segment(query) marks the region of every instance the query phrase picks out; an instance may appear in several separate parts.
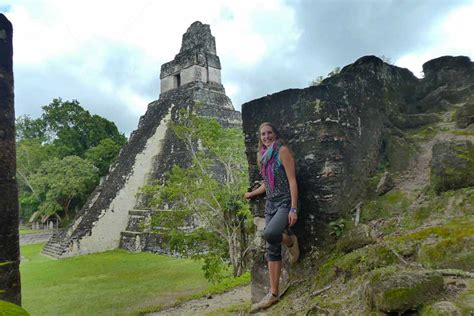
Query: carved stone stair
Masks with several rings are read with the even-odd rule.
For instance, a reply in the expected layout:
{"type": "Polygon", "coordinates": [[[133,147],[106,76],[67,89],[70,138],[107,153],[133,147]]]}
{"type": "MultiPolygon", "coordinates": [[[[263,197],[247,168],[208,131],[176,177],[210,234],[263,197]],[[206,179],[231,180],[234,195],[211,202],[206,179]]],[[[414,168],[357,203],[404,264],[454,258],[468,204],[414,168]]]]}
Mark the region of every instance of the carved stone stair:
{"type": "Polygon", "coordinates": [[[64,246],[60,243],[61,239],[59,236],[59,232],[57,232],[53,234],[44,247],[42,251],[42,254],[55,258],[60,258],[61,256],[64,252],[64,246]]]}

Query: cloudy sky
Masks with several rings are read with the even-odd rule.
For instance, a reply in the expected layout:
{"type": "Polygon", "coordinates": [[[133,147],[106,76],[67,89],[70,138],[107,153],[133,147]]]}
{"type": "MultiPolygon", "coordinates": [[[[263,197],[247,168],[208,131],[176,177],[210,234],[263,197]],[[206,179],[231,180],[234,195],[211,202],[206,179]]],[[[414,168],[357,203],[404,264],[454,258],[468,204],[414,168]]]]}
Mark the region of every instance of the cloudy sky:
{"type": "Polygon", "coordinates": [[[363,55],[385,56],[395,65],[408,68],[417,76],[421,76],[421,67],[424,62],[443,55],[467,55],[474,61],[474,0],[370,0],[324,0],[238,0],[163,1],[155,0],[67,0],[0,0],[0,11],[8,17],[14,28],[14,63],[16,108],[17,116],[25,113],[37,118],[41,113],[41,107],[57,97],[67,100],[76,99],[89,111],[114,121],[122,132],[128,134],[136,128],[139,117],[145,113],[147,104],[159,97],[159,73],[161,64],[172,60],[179,51],[182,35],[193,21],[197,20],[210,25],[217,44],[217,52],[221,59],[223,84],[236,109],[240,110],[242,103],[283,89],[308,86],[312,79],[353,62],[363,55]]]}

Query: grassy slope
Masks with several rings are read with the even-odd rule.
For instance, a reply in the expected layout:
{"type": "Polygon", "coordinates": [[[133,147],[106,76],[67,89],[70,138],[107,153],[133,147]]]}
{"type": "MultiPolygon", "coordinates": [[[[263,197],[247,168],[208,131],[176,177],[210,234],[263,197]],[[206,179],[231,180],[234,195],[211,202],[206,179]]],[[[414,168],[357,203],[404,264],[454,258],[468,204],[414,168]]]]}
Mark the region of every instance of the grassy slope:
{"type": "Polygon", "coordinates": [[[94,315],[129,314],[139,309],[149,309],[153,306],[168,305],[193,293],[200,292],[208,288],[208,284],[202,275],[199,263],[188,260],[172,258],[145,253],[130,253],[119,250],[59,260],[51,259],[40,254],[42,244],[24,245],[21,249],[22,261],[21,266],[23,307],[33,315],[94,315]]]}

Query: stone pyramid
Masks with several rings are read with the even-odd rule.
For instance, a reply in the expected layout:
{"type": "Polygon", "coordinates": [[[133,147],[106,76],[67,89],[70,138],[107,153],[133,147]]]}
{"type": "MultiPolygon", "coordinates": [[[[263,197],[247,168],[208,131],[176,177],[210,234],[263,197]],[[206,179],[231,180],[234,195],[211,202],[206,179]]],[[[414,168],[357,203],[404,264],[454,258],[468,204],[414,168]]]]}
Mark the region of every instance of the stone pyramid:
{"type": "Polygon", "coordinates": [[[146,113],[140,119],[138,127],[131,135],[128,143],[122,148],[117,161],[105,178],[92,194],[73,222],[68,228],[53,235],[43,250],[44,254],[59,258],[104,251],[120,247],[133,251],[143,251],[166,252],[159,244],[159,236],[143,230],[143,223],[149,220],[153,211],[147,208],[139,193],[141,187],[163,177],[165,173],[175,164],[183,166],[190,162],[190,154],[168,126],[170,122],[176,120],[180,109],[192,109],[197,101],[201,104],[197,112],[203,116],[216,118],[223,127],[235,127],[241,125],[241,115],[234,108],[221,82],[221,67],[219,58],[216,54],[215,38],[211,33],[210,26],[197,21],[192,24],[183,36],[180,51],[173,60],[161,66],[161,93],[159,99],[149,104],[146,113]]]}

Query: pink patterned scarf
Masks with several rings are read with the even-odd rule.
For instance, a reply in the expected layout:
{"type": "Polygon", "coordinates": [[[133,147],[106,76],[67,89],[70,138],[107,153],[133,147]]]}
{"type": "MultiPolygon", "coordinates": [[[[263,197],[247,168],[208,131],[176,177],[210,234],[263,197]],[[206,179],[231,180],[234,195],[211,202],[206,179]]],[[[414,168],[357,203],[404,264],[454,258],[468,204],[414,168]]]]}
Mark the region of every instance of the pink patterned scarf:
{"type": "Polygon", "coordinates": [[[267,147],[263,146],[261,152],[261,173],[262,177],[266,178],[271,190],[274,190],[275,185],[274,176],[274,169],[275,163],[278,167],[281,166],[281,161],[279,155],[279,151],[282,145],[280,141],[276,140],[271,146],[267,147]]]}

